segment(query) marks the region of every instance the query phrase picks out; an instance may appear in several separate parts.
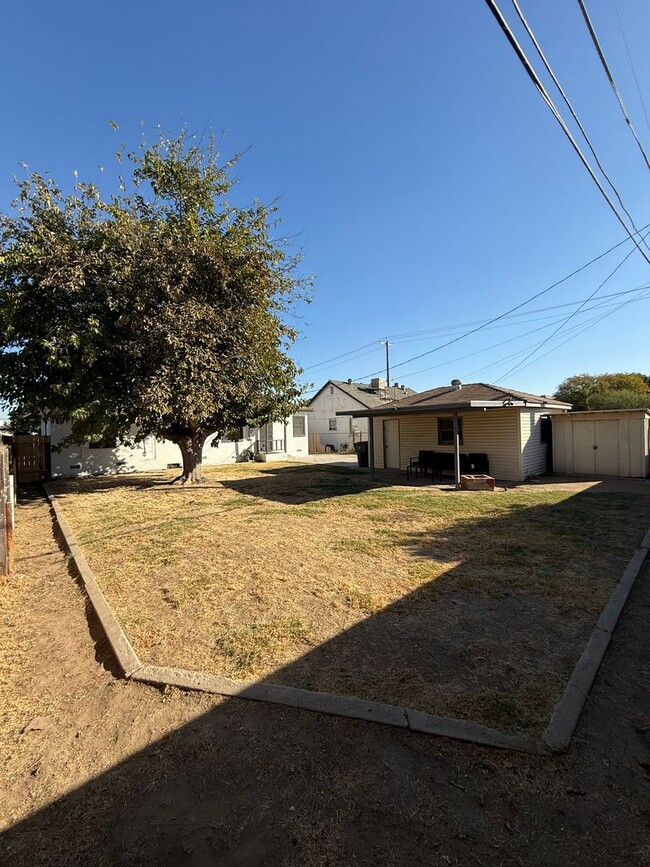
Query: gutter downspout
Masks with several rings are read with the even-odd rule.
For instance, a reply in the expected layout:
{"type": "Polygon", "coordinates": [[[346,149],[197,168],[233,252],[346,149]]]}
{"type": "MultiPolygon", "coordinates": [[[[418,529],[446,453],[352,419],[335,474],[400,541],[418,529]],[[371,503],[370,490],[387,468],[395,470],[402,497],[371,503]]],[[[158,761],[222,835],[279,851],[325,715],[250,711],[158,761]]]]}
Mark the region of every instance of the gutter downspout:
{"type": "Polygon", "coordinates": [[[460,489],[460,441],[458,417],[458,413],[454,411],[453,418],[454,453],[455,481],[455,485],[456,489],[460,489]]]}

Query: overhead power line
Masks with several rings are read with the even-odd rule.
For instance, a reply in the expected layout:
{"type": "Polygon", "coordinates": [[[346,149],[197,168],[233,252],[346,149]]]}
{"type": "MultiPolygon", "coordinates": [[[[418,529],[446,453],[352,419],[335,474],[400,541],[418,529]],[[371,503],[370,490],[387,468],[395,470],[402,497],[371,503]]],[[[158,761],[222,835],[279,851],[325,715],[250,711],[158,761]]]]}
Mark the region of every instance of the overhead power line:
{"type": "Polygon", "coordinates": [[[634,251],[630,251],[623,259],[593,291],[590,295],[580,306],[577,310],[572,312],[548,337],[543,340],[519,363],[505,373],[501,379],[504,379],[511,374],[520,369],[522,364],[535,354],[559,332],[598,292],[614,275],[618,271],[634,251]]]}
{"type": "Polygon", "coordinates": [[[534,33],[522,11],[517,0],[511,0],[518,16],[533,44],[548,73],[553,81],[579,129],[600,171],[614,193],[621,207],[627,216],[635,231],[639,231],[630,212],[626,207],[617,188],[603,166],[589,137],[573,106],[548,61],[534,33]]]}
{"type": "Polygon", "coordinates": [[[637,92],[645,118],[647,126],[650,132],[650,121],[641,89],[630,49],[620,13],[617,0],[613,0],[616,14],[621,31],[628,59],[636,87],[637,92]]]}
{"type": "Polygon", "coordinates": [[[610,208],[632,240],[646,261],[650,266],[650,259],[634,236],[634,234],[618,211],[559,112],[506,21],[499,8],[494,0],[485,0],[485,1],[528,75],[557,121],[610,208]]]}
{"type": "Polygon", "coordinates": [[[606,75],[620,107],[627,124],[636,142],[649,170],[650,168],[650,162],[645,150],[635,130],[624,103],[609,66],[587,10],[584,0],[577,0],[579,6],[584,20],[597,53],[606,75]]]}
{"type": "MultiPolygon", "coordinates": [[[[557,343],[557,337],[551,342],[555,344],[540,356],[524,364],[522,360],[519,370],[526,369],[584,332],[593,327],[601,321],[629,304],[641,301],[650,300],[650,285],[646,285],[630,291],[637,293],[637,297],[632,298],[615,305],[608,305],[611,309],[573,327],[562,336],[568,338],[557,343]]],[[[500,358],[468,373],[463,373],[461,378],[466,379],[492,367],[500,365],[526,353],[530,348],[530,346],[500,358]]],[[[506,377],[502,376],[495,383],[501,382],[506,377]]]]}
{"type": "MultiPolygon", "coordinates": [[[[393,370],[432,354],[452,345],[506,317],[544,295],[586,269],[629,240],[626,238],[573,271],[544,289],[534,294],[522,302],[502,313],[429,350],[393,365],[393,370]]],[[[365,374],[360,380],[379,374],[382,370],[365,374]]],[[[642,232],[650,228],[650,224],[646,224],[640,231],[642,232]]]]}

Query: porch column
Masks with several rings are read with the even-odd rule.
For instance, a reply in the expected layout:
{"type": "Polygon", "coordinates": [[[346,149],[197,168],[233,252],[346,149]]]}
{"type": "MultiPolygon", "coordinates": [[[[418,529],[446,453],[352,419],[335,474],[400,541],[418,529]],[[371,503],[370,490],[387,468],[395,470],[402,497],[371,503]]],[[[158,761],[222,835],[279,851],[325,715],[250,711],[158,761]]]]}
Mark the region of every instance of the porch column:
{"type": "Polygon", "coordinates": [[[458,413],[454,411],[453,418],[454,455],[455,479],[455,483],[456,489],[460,489],[460,438],[458,418],[458,413]]]}
{"type": "Polygon", "coordinates": [[[368,417],[368,437],[369,459],[369,465],[371,473],[371,477],[375,479],[375,467],[374,444],[374,421],[373,417],[368,417]]]}

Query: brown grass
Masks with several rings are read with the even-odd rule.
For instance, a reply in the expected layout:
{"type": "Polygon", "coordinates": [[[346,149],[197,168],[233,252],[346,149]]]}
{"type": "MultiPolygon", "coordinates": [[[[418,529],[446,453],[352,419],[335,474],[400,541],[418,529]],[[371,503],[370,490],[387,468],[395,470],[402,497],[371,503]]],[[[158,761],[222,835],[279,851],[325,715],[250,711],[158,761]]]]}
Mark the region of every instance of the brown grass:
{"type": "Polygon", "coordinates": [[[650,499],[646,493],[579,492],[568,486],[527,486],[492,495],[447,493],[434,488],[411,489],[373,484],[367,476],[334,468],[241,465],[208,469],[211,487],[182,490],[161,485],[163,475],[81,481],[60,485],[62,506],[107,596],[140,656],[147,662],[208,670],[237,678],[260,679],[368,697],[472,719],[512,731],[538,731],[549,714],[613,586],[650,521],[650,499]]]}

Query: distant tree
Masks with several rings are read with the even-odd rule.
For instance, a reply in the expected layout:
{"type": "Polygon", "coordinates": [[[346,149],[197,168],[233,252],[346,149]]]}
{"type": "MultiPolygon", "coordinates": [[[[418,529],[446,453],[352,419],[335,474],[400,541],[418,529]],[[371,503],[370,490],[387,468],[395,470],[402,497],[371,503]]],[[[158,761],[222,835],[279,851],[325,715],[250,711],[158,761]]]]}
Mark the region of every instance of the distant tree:
{"type": "Polygon", "coordinates": [[[617,373],[596,375],[583,374],[569,377],[562,382],[555,393],[555,398],[571,403],[574,411],[585,410],[643,407],[650,405],[650,378],[640,373],[617,373]]]}
{"type": "Polygon", "coordinates": [[[301,403],[301,390],[296,384],[297,369],[287,352],[297,335],[286,319],[295,303],[308,297],[309,283],[296,275],[297,259],[271,237],[276,209],[254,202],[249,208],[236,208],[225,199],[232,187],[231,170],[236,160],[220,164],[214,144],[196,145],[185,132],[176,138],[163,138],[133,154],[118,150],[118,159],[130,165],[130,179],[120,178],[120,192],[106,199],[95,185],[78,182],[68,196],[49,178],[34,173],[21,183],[13,210],[0,218],[0,394],[25,426],[39,418],[72,423],[71,443],[117,436],[128,442],[135,428],[138,438],[153,434],[179,444],[183,461],[182,482],[202,482],[201,451],[209,435],[218,437],[240,426],[285,418],[301,403]]]}

